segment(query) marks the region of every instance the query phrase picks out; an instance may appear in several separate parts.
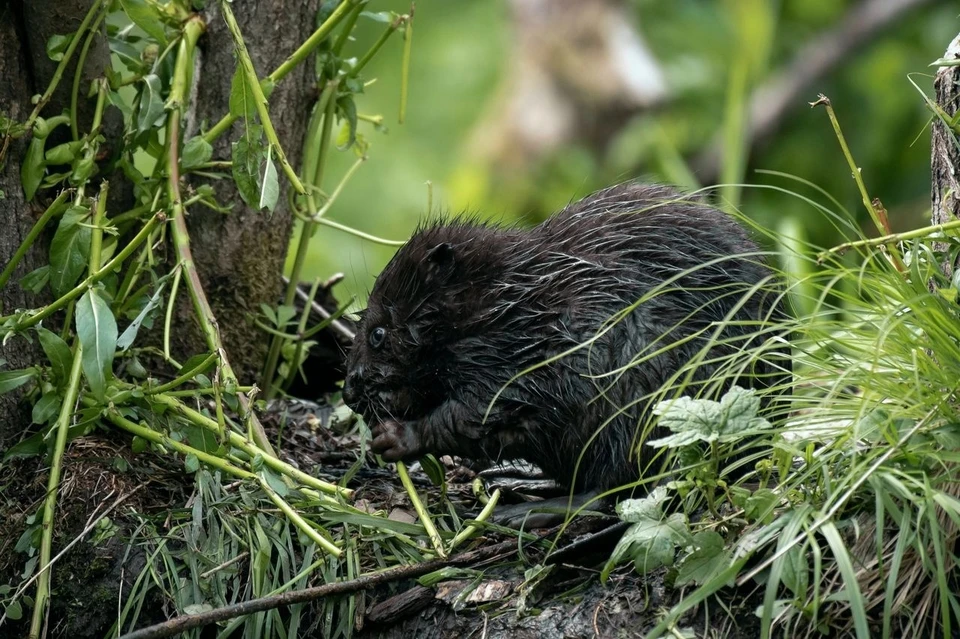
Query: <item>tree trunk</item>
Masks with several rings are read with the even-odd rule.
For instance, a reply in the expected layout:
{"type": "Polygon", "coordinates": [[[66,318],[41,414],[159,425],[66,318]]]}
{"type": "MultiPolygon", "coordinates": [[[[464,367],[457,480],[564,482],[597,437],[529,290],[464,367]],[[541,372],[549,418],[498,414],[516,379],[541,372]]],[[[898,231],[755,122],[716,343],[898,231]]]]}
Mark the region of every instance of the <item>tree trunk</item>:
{"type": "MultiPolygon", "coordinates": [[[[932,221],[934,225],[952,221],[960,218],[960,176],[956,173],[960,164],[960,151],[957,146],[957,136],[939,116],[933,118],[932,133],[931,174],[932,221]]],[[[941,66],[934,81],[935,101],[942,111],[942,117],[949,119],[956,114],[960,105],[960,66],[941,66]]],[[[949,46],[944,56],[945,60],[960,60],[960,35],[958,35],[949,46]]]]}
{"type": "MultiPolygon", "coordinates": [[[[274,306],[281,296],[281,275],[293,222],[284,191],[290,187],[281,174],[283,190],[273,215],[246,207],[230,179],[211,182],[220,205],[233,205],[227,216],[198,205],[190,208],[188,222],[192,248],[201,278],[217,319],[230,360],[241,382],[256,382],[270,340],[246,318],[258,310],[261,302],[274,306]]],[[[258,75],[262,79],[277,67],[315,30],[316,4],[286,0],[282,2],[236,2],[232,6],[258,75]]],[[[199,44],[202,52],[199,74],[195,74],[196,98],[192,122],[214,125],[226,112],[236,63],[233,40],[214,2],[208,4],[206,32],[199,44]]],[[[311,103],[315,99],[313,62],[306,61],[280,82],[269,97],[270,115],[289,161],[297,168],[311,103]]],[[[179,318],[193,330],[180,332],[179,354],[187,356],[207,350],[201,334],[192,318],[193,310],[185,293],[179,303],[179,318]]],[[[231,159],[231,144],[243,134],[243,121],[239,119],[228,133],[214,143],[214,159],[231,159]]],[[[187,129],[185,140],[199,131],[187,129]]]]}
{"type": "MultiPolygon", "coordinates": [[[[26,120],[32,108],[29,97],[34,94],[33,78],[27,60],[27,50],[20,17],[11,3],[6,3],[0,10],[0,114],[17,122],[26,120]]],[[[14,140],[8,151],[6,160],[0,168],[0,217],[4,229],[0,236],[0,266],[6,266],[34,223],[35,213],[25,202],[20,180],[19,160],[26,146],[25,140],[14,140]]],[[[22,290],[18,284],[19,278],[44,263],[42,246],[35,246],[18,266],[8,286],[0,290],[0,312],[6,313],[14,309],[34,306],[40,300],[22,290]]],[[[0,394],[0,449],[5,449],[20,435],[27,422],[29,412],[19,402],[20,392],[0,394]]],[[[16,369],[28,366],[36,361],[36,349],[23,338],[18,337],[0,346],[0,357],[7,362],[0,369],[16,369]]]]}

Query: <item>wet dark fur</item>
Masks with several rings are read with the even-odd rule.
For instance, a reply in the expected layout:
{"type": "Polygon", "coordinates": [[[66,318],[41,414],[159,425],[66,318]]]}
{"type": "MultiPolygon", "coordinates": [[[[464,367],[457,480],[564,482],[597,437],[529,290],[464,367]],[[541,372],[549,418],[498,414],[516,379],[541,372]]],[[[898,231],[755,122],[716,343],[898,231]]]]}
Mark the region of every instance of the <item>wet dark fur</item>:
{"type": "MultiPolygon", "coordinates": [[[[374,429],[374,449],[390,460],[415,458],[427,452],[497,460],[523,458],[538,465],[561,484],[582,490],[607,489],[635,481],[656,450],[638,445],[637,434],[650,417],[646,401],[634,402],[655,393],[702,348],[713,334],[711,322],[721,322],[742,302],[733,319],[754,322],[768,318],[774,295],[756,291],[744,302],[744,294],[760,282],[769,292],[771,276],[745,230],[728,215],[664,187],[626,184],[603,190],[569,206],[531,230],[488,226],[472,220],[454,220],[423,227],[401,248],[376,281],[349,357],[345,399],[374,429]],[[672,276],[699,267],[638,306],[590,345],[508,382],[519,373],[591,339],[617,314],[672,276]],[[706,329],[703,335],[625,370],[622,375],[593,379],[584,376],[618,371],[636,357],[706,329]],[[377,326],[387,330],[381,348],[372,348],[368,337],[377,326]],[[502,392],[485,419],[488,406],[501,387],[502,392]]],[[[722,337],[740,337],[739,343],[712,348],[710,357],[728,355],[742,348],[759,326],[726,327],[722,337]]],[[[694,380],[707,380],[717,365],[697,367],[694,380]]],[[[750,372],[761,377],[774,371],[761,361],[750,372]]],[[[740,385],[764,385],[765,380],[741,379],[740,385]]]]}

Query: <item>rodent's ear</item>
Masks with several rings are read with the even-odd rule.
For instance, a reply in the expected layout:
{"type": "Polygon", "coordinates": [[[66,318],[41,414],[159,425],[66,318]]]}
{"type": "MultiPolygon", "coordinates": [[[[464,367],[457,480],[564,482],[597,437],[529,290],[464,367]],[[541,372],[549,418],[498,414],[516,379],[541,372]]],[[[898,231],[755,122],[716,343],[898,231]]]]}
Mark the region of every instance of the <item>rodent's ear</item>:
{"type": "Polygon", "coordinates": [[[454,263],[454,251],[453,246],[449,243],[443,243],[434,247],[427,252],[426,260],[429,275],[434,276],[439,276],[450,271],[454,263]]]}

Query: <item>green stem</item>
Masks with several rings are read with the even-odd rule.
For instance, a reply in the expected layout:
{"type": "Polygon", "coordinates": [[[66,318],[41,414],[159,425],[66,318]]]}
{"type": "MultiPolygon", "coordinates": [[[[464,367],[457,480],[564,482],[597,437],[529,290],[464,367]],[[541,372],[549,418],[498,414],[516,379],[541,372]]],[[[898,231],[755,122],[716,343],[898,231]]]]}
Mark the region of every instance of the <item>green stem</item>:
{"type": "Polygon", "coordinates": [[[199,373],[209,367],[218,357],[218,353],[211,353],[201,362],[187,371],[182,373],[177,377],[169,382],[156,387],[143,389],[144,394],[151,395],[163,393],[176,388],[191,379],[199,373]]]}
{"type": "Polygon", "coordinates": [[[347,183],[360,166],[366,161],[366,156],[357,159],[343,177],[322,207],[314,214],[308,220],[314,224],[320,222],[332,206],[340,194],[347,183]]]}
{"type": "Polygon", "coordinates": [[[262,488],[274,503],[287,517],[291,521],[306,535],[324,551],[336,557],[340,556],[342,551],[338,547],[321,535],[302,517],[273,490],[266,480],[260,478],[260,483],[262,488]]]}
{"type": "Polygon", "coordinates": [[[408,15],[404,28],[404,45],[401,70],[401,90],[398,123],[403,124],[405,120],[408,94],[410,65],[411,60],[413,29],[413,7],[408,15]]]}
{"type": "MultiPolygon", "coordinates": [[[[78,114],[78,97],[82,74],[89,48],[95,36],[97,35],[99,27],[105,16],[105,13],[101,12],[91,27],[80,53],[75,71],[71,93],[70,118],[71,131],[73,140],[79,140],[78,114]]],[[[79,37],[79,31],[75,38],[79,37]]]]}
{"type": "MultiPolygon", "coordinates": [[[[821,93],[815,102],[811,103],[811,107],[820,106],[825,106],[828,116],[859,191],[864,206],[878,231],[882,235],[889,235],[891,231],[886,217],[871,200],[864,183],[861,172],[854,159],[840,127],[839,123],[829,98],[821,93]]],[[[898,250],[894,244],[886,244],[895,266],[902,272],[905,268],[898,250]]]]}
{"type": "Polygon", "coordinates": [[[101,186],[100,191],[97,197],[92,224],[91,241],[89,259],[89,272],[93,273],[99,270],[101,263],[101,255],[103,231],[103,224],[105,217],[106,206],[109,188],[109,181],[104,181],[101,186]]]}
{"type": "Polygon", "coordinates": [[[384,45],[393,33],[408,20],[407,16],[398,16],[384,31],[378,39],[364,55],[348,73],[347,77],[356,77],[360,72],[372,59],[384,45]]]}
{"type": "MultiPolygon", "coordinates": [[[[334,11],[330,16],[290,57],[268,76],[269,81],[276,84],[291,71],[308,57],[327,37],[340,22],[345,18],[352,7],[361,0],[344,0],[334,11]]],[[[239,117],[233,114],[227,114],[202,136],[210,144],[228,130],[239,117]]]]}
{"type": "MultiPolygon", "coordinates": [[[[56,436],[51,458],[50,474],[48,478],[47,491],[43,506],[42,529],[40,550],[38,566],[48,566],[52,553],[52,537],[62,465],[70,423],[78,397],[81,378],[81,348],[78,340],[75,340],[74,357],[63,401],[55,427],[56,436]]],[[[43,572],[38,580],[37,589],[29,637],[33,639],[40,637],[41,628],[50,594],[50,587],[52,572],[52,568],[43,572]]]]}
{"type": "Polygon", "coordinates": [[[163,348],[165,358],[170,358],[170,340],[172,319],[178,290],[183,270],[179,265],[177,265],[172,284],[164,319],[163,348]]]}
{"type": "MultiPolygon", "coordinates": [[[[478,523],[483,523],[489,518],[498,502],[500,495],[500,489],[496,489],[480,513],[474,521],[478,523]]],[[[453,539],[450,544],[449,550],[452,552],[456,547],[473,536],[479,527],[475,524],[470,524],[461,530],[453,539]]]]}
{"type": "Polygon", "coordinates": [[[104,266],[91,274],[70,291],[36,313],[27,317],[15,325],[12,330],[16,332],[32,327],[80,296],[92,285],[98,282],[108,275],[125,261],[150,234],[156,226],[166,220],[166,216],[161,212],[157,212],[147,223],[141,231],[133,238],[129,244],[104,266]]]}
{"type": "Polygon", "coordinates": [[[447,554],[444,548],[443,542],[426,508],[420,499],[407,471],[406,466],[403,462],[397,462],[396,466],[398,474],[416,512],[439,558],[446,558],[447,554]]]}
{"type": "Polygon", "coordinates": [[[379,244],[387,246],[403,246],[407,241],[402,241],[390,240],[371,235],[326,218],[320,218],[318,221],[319,223],[330,227],[353,235],[359,238],[379,244]]]}
{"type": "MultiPolygon", "coordinates": [[[[320,139],[316,145],[310,145],[310,150],[316,154],[316,161],[307,155],[304,166],[316,166],[313,175],[306,172],[304,178],[310,181],[311,187],[307,194],[308,207],[314,207],[313,192],[321,187],[330,140],[335,108],[338,83],[334,81],[327,85],[321,98],[327,100],[323,114],[322,126],[318,126],[320,139]]],[[[294,255],[294,261],[284,297],[284,305],[292,306],[296,297],[297,285],[300,279],[309,247],[309,243],[316,225],[311,222],[304,222],[301,226],[300,235],[294,255]]],[[[274,380],[282,344],[279,336],[275,336],[270,346],[264,368],[262,383],[266,389],[265,397],[268,401],[273,398],[278,386],[274,380]]],[[[318,134],[315,129],[312,134],[318,134]]],[[[316,107],[319,111],[320,104],[316,107]]]]}
{"type": "Polygon", "coordinates": [[[268,103],[248,52],[238,24],[227,0],[221,0],[220,5],[222,14],[233,37],[239,63],[245,75],[247,85],[252,94],[267,140],[273,148],[284,172],[294,188],[297,192],[305,195],[306,191],[295,171],[288,161],[270,117],[268,109],[268,103]]]}
{"type": "Polygon", "coordinates": [[[4,288],[16,267],[43,231],[47,223],[56,215],[62,211],[61,207],[70,194],[70,190],[63,190],[44,212],[32,228],[0,275],[0,291],[4,288]]]}
{"type": "MultiPolygon", "coordinates": [[[[104,1],[98,0],[90,8],[70,42],[52,77],[51,81],[42,95],[25,123],[25,127],[27,131],[31,130],[42,110],[50,100],[60,81],[78,45],[82,35],[86,30],[97,13],[104,6],[104,1]]],[[[6,135],[0,154],[0,164],[2,164],[6,151],[9,147],[10,137],[6,135]]]]}
{"type": "Polygon", "coordinates": [[[287,376],[283,383],[283,388],[288,389],[294,381],[299,370],[299,364],[305,340],[304,334],[311,310],[312,302],[315,299],[317,291],[321,283],[321,278],[316,278],[310,290],[309,297],[309,302],[305,303],[297,329],[297,340],[294,355],[291,360],[287,376]]]}
{"type": "Polygon", "coordinates": [[[953,236],[953,232],[960,229],[960,219],[942,224],[925,227],[905,232],[887,235],[880,237],[843,243],[821,252],[818,256],[818,261],[821,261],[831,254],[841,254],[850,248],[868,248],[893,244],[920,238],[926,238],[939,239],[935,235],[953,236]]]}
{"type": "MultiPolygon", "coordinates": [[[[318,479],[285,463],[256,445],[250,442],[240,434],[230,430],[228,434],[230,444],[252,457],[259,455],[263,458],[264,464],[276,471],[298,481],[303,484],[326,494],[337,495],[349,499],[352,495],[352,491],[318,479]]],[[[193,423],[215,433],[219,433],[219,427],[216,421],[190,408],[179,401],[164,394],[151,395],[150,400],[165,406],[185,417],[193,423]]]]}
{"type": "Polygon", "coordinates": [[[349,37],[364,7],[361,2],[351,9],[346,19],[340,32],[333,45],[332,50],[334,54],[339,56],[349,37]]]}

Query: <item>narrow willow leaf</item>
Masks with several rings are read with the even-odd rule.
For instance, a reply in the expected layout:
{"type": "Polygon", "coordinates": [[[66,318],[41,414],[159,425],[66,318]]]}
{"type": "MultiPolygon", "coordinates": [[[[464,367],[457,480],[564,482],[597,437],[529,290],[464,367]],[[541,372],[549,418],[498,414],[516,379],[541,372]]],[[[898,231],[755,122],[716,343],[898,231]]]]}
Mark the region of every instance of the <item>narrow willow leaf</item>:
{"type": "Polygon", "coordinates": [[[24,369],[0,372],[0,394],[8,392],[34,379],[37,375],[37,369],[33,368],[24,369]]]}
{"type": "Polygon", "coordinates": [[[50,392],[43,395],[33,407],[31,416],[33,424],[46,424],[59,414],[63,398],[56,392],[50,392]]]}
{"type": "Polygon", "coordinates": [[[90,213],[89,209],[77,206],[69,208],[62,216],[50,247],[50,283],[55,296],[62,296],[72,288],[85,270],[88,261],[91,236],[91,229],[82,223],[90,213]]]}
{"type": "Polygon", "coordinates": [[[125,330],[117,341],[117,348],[122,351],[126,350],[132,344],[136,337],[140,327],[151,311],[159,305],[165,283],[160,286],[137,316],[125,330]]]}
{"type": "Polygon", "coordinates": [[[38,326],[37,330],[40,344],[46,356],[50,363],[55,378],[59,384],[65,383],[69,374],[72,360],[72,355],[69,346],[56,334],[49,330],[38,326]]]}
{"type": "Polygon", "coordinates": [[[28,149],[21,166],[21,181],[24,193],[25,199],[28,202],[32,200],[43,177],[45,169],[44,154],[44,139],[34,137],[29,144],[28,149]]]}
{"type": "Polygon", "coordinates": [[[250,90],[244,73],[239,63],[232,80],[231,89],[229,100],[229,110],[231,115],[240,118],[253,118],[256,114],[256,106],[252,91],[250,90]]]}
{"type": "Polygon", "coordinates": [[[266,146],[262,140],[262,128],[258,125],[249,125],[244,136],[232,144],[232,173],[242,199],[249,206],[256,207],[260,198],[259,173],[261,163],[266,154],[266,146]]]}
{"type": "Polygon", "coordinates": [[[260,196],[258,208],[267,210],[272,213],[277,203],[279,195],[279,186],[277,170],[272,159],[272,147],[268,147],[267,157],[264,163],[263,176],[260,189],[260,196]]]}
{"type": "Polygon", "coordinates": [[[82,349],[82,370],[92,391],[97,398],[103,400],[105,396],[106,384],[112,372],[112,365],[117,343],[117,327],[115,319],[108,304],[92,288],[81,297],[76,306],[76,330],[82,349]]]}
{"type": "Polygon", "coordinates": [[[150,74],[144,80],[144,84],[141,95],[137,126],[138,134],[141,134],[154,126],[164,113],[164,102],[162,96],[162,86],[160,78],[155,74],[150,74]]]}
{"type": "Polygon", "coordinates": [[[159,13],[155,4],[146,0],[120,0],[120,3],[127,16],[132,21],[152,38],[162,45],[166,43],[167,39],[159,13]]]}

